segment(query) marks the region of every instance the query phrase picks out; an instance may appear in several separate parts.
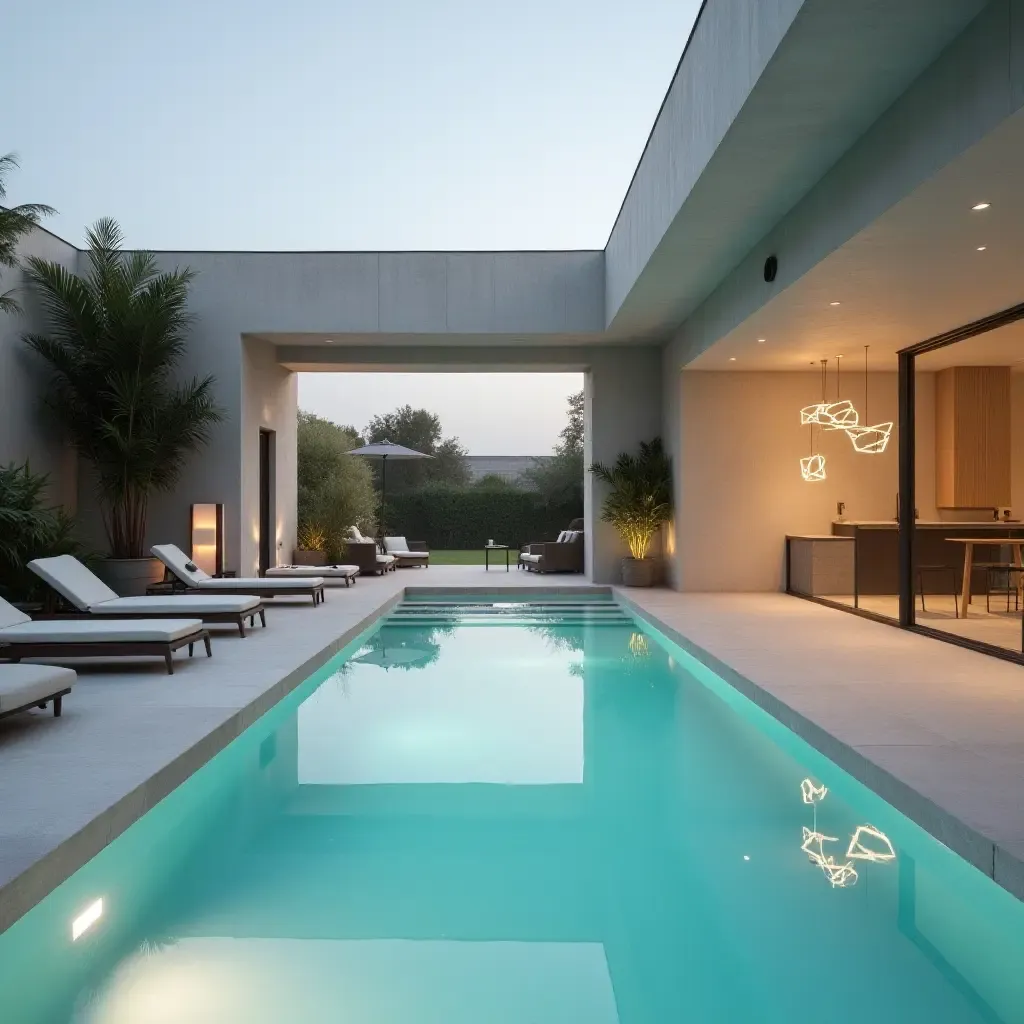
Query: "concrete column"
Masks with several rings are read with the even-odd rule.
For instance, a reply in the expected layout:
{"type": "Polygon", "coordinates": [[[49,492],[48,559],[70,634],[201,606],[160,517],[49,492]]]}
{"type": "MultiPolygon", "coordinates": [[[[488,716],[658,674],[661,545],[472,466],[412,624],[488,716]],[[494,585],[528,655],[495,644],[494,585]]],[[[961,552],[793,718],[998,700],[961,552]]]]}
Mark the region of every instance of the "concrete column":
{"type": "MultiPolygon", "coordinates": [[[[586,375],[585,388],[585,468],[593,462],[612,463],[621,451],[635,452],[641,441],[648,441],[662,433],[661,349],[640,345],[632,347],[610,347],[595,352],[586,375]]],[[[594,583],[614,583],[620,581],[620,558],[629,553],[612,527],[601,521],[601,506],[607,489],[586,472],[584,498],[586,571],[594,583]]]]}

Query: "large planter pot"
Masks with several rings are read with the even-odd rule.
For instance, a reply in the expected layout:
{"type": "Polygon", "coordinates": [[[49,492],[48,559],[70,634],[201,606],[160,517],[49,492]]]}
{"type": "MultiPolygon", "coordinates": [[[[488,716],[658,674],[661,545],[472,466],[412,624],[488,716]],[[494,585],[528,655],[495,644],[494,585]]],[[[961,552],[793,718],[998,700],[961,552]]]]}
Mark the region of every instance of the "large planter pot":
{"type": "Polygon", "coordinates": [[[106,558],[97,561],[92,567],[97,575],[120,596],[125,597],[144,595],[148,586],[161,581],[164,576],[164,567],[162,562],[155,558],[123,559],[106,558]]]}
{"type": "Polygon", "coordinates": [[[622,574],[623,584],[628,587],[651,587],[657,582],[660,567],[659,560],[654,558],[635,559],[631,557],[622,558],[622,574]]]}
{"type": "Polygon", "coordinates": [[[293,564],[303,566],[320,566],[325,564],[326,556],[324,550],[295,548],[293,551],[293,564]]]}

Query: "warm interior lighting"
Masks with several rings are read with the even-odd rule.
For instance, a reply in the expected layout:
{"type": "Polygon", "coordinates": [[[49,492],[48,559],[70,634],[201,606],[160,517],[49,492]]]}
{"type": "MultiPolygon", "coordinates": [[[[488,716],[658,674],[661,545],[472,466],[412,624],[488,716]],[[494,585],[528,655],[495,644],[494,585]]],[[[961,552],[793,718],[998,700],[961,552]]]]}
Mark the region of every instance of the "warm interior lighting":
{"type": "Polygon", "coordinates": [[[71,929],[72,935],[72,941],[76,941],[101,918],[103,911],[103,898],[98,898],[73,920],[71,929]]]}
{"type": "Polygon", "coordinates": [[[629,649],[634,657],[644,657],[649,656],[650,652],[648,641],[646,635],[636,632],[632,632],[629,642],[629,649]]]}
{"type": "Polygon", "coordinates": [[[984,246],[981,246],[977,247],[977,251],[981,252],[986,250],[987,247],[983,245],[984,246]]]}
{"type": "Polygon", "coordinates": [[[821,414],[822,418],[821,424],[825,430],[846,430],[857,426],[859,422],[859,416],[851,401],[847,400],[842,400],[825,406],[821,414]]]}
{"type": "Polygon", "coordinates": [[[894,424],[890,421],[870,427],[855,427],[847,429],[847,433],[850,437],[856,452],[864,454],[877,454],[885,451],[889,441],[894,424]]]}
{"type": "Polygon", "coordinates": [[[816,404],[804,407],[800,411],[801,425],[825,425],[828,421],[823,418],[824,412],[827,408],[827,403],[816,403],[816,404]]]}
{"type": "Polygon", "coordinates": [[[841,303],[838,301],[833,301],[829,304],[833,307],[838,307],[841,303]]]}
{"type": "Polygon", "coordinates": [[[880,863],[888,862],[894,860],[896,856],[893,846],[886,835],[871,825],[859,825],[850,841],[846,856],[852,859],[880,863]]]}
{"type": "Polygon", "coordinates": [[[223,573],[223,536],[224,508],[223,504],[206,503],[208,504],[192,504],[191,509],[191,560],[203,571],[214,576],[223,573]]]}
{"type": "Polygon", "coordinates": [[[816,482],[826,480],[825,461],[825,456],[817,453],[807,457],[801,458],[800,463],[801,474],[804,481],[809,482],[816,482]]]}
{"type": "Polygon", "coordinates": [[[729,361],[736,361],[736,357],[730,357],[729,361]]]}
{"type": "Polygon", "coordinates": [[[981,211],[989,208],[991,204],[987,202],[982,202],[975,204],[972,208],[972,210],[977,211],[981,211]]]}
{"type": "Polygon", "coordinates": [[[767,341],[766,340],[765,338],[759,338],[758,340],[758,344],[763,344],[767,341]]]}
{"type": "Polygon", "coordinates": [[[819,803],[824,799],[828,792],[827,786],[816,786],[810,778],[805,778],[801,783],[801,793],[804,804],[810,805],[819,803]]]}

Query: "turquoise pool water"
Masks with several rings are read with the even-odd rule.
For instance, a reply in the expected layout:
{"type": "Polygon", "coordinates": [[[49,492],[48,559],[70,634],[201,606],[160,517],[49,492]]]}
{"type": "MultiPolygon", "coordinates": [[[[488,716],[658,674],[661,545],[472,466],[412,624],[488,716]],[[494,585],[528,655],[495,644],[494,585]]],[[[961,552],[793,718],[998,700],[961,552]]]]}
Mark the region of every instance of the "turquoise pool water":
{"type": "Polygon", "coordinates": [[[606,601],[567,598],[528,608],[503,598],[463,603],[444,598],[410,602],[323,669],[0,938],[0,1020],[17,1024],[603,1024],[818,1021],[856,1024],[1024,1021],[1024,907],[672,645],[606,601]],[[103,913],[73,942],[73,921],[87,922],[100,899],[103,913]]]}

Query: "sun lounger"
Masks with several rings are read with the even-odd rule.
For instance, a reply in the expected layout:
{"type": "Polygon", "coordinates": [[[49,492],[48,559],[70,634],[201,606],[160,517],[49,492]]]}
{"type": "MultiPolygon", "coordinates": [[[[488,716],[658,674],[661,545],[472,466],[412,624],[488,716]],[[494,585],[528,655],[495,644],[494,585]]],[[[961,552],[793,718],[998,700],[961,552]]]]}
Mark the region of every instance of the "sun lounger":
{"type": "Polygon", "coordinates": [[[257,614],[265,629],[265,610],[259,598],[250,596],[217,594],[187,594],[152,596],[120,597],[76,558],[69,554],[30,561],[27,566],[81,613],[94,616],[165,618],[197,617],[208,623],[224,622],[236,624],[241,636],[245,637],[245,619],[253,624],[257,614]]]}
{"type": "Polygon", "coordinates": [[[399,568],[414,566],[429,567],[429,552],[423,542],[407,542],[406,538],[402,536],[384,538],[385,551],[396,559],[399,568]]]}
{"type": "Polygon", "coordinates": [[[360,572],[359,566],[344,564],[340,565],[288,565],[271,568],[266,571],[265,578],[280,579],[300,579],[314,577],[322,577],[326,585],[335,580],[344,583],[346,587],[354,583],[360,572]]]}
{"type": "Polygon", "coordinates": [[[187,645],[191,657],[194,644],[203,642],[208,658],[211,654],[209,634],[199,619],[62,619],[34,620],[0,597],[0,660],[18,662],[26,658],[159,656],[164,658],[168,673],[173,673],[173,652],[187,645]]]}
{"type": "Polygon", "coordinates": [[[205,593],[230,594],[243,594],[261,597],[292,596],[311,596],[314,606],[324,601],[324,580],[322,576],[292,579],[284,578],[271,579],[263,578],[213,578],[200,569],[174,544],[154,545],[150,552],[158,558],[185,589],[205,593]]]}
{"type": "Polygon", "coordinates": [[[42,665],[0,664],[0,718],[38,707],[45,708],[48,702],[52,702],[54,717],[60,717],[62,710],[62,698],[70,692],[78,677],[73,669],[42,665]]]}

